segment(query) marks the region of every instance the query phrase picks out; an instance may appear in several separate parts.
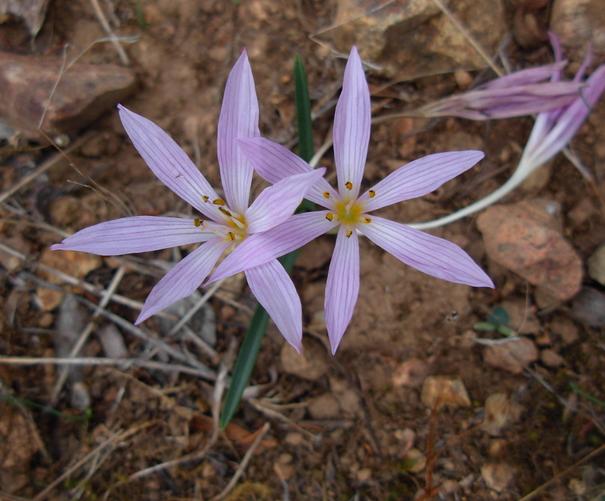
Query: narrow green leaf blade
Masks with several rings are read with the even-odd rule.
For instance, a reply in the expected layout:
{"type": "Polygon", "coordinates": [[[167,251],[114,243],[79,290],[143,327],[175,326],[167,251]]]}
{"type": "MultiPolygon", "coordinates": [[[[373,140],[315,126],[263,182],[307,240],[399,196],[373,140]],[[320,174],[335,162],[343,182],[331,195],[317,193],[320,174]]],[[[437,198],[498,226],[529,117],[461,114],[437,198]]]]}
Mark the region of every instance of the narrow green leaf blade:
{"type": "Polygon", "coordinates": [[[304,160],[308,162],[313,157],[314,151],[312,131],[311,108],[309,96],[307,75],[301,58],[298,53],[295,58],[294,65],[295,99],[296,105],[298,132],[299,139],[298,152],[299,156],[304,160]]]}

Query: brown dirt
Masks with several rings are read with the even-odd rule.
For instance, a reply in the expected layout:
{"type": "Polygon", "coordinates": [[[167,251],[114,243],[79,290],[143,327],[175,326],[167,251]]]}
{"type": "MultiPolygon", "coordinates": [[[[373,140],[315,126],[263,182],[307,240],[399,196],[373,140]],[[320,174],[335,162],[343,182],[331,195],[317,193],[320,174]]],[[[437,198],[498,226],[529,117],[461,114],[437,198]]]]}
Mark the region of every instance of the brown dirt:
{"type": "MultiPolygon", "coordinates": [[[[253,376],[257,400],[244,403],[226,435],[221,435],[205,457],[128,482],[130,476],[148,467],[200,450],[210,441],[213,385],[191,376],[147,369],[85,368],[81,377],[91,398],[87,410],[77,409],[67,384],[56,403],[49,403],[60,370],[44,364],[28,368],[0,367],[0,494],[32,498],[93,450],[112,437],[114,442],[58,483],[48,499],[100,499],[159,500],[210,499],[225,488],[262,425],[268,421],[271,427],[229,499],[280,499],[341,499],[519,499],[559,474],[605,442],[603,333],[572,320],[568,303],[543,309],[528,282],[488,260],[473,218],[433,232],[459,243],[488,270],[497,285],[495,292],[441,282],[405,266],[364,240],[361,249],[361,291],[354,319],[335,358],[326,357],[326,374],[312,381],[290,374],[280,361],[283,341],[271,326],[253,376]],[[485,364],[482,347],[473,341],[473,326],[503,300],[526,303],[537,312],[538,330],[527,337],[563,357],[558,368],[535,362],[531,371],[516,376],[485,364]],[[472,405],[431,411],[421,402],[421,385],[401,385],[392,378],[402,363],[413,358],[425,362],[428,374],[458,377],[466,387],[472,405]],[[496,393],[505,393],[521,407],[521,417],[495,438],[482,429],[485,399],[496,393]],[[337,410],[321,409],[330,417],[318,420],[309,411],[311,401],[327,393],[335,397],[322,399],[337,410]],[[507,479],[514,472],[501,493],[486,484],[487,471],[507,479]],[[426,467],[413,459],[419,450],[426,467]]],[[[308,70],[312,100],[319,111],[337,96],[344,63],[309,39],[309,34],[330,23],[337,2],[269,0],[265,1],[142,1],[147,28],[137,23],[136,1],[114,0],[99,3],[113,6],[120,34],[138,34],[141,39],[127,47],[140,87],[125,104],[162,125],[198,163],[213,185],[218,185],[215,138],[222,89],[229,70],[241,47],[248,48],[261,106],[261,130],[269,137],[289,145],[295,137],[291,62],[298,51],[308,70]]],[[[59,308],[43,314],[32,275],[37,258],[59,237],[40,222],[71,232],[93,223],[133,213],[154,215],[187,210],[184,204],[158,183],[126,138],[114,111],[93,122],[94,139],[70,158],[83,176],[63,161],[8,201],[22,216],[0,207],[2,242],[30,256],[26,263],[1,261],[0,353],[13,356],[55,356],[59,308]],[[91,180],[119,198],[120,204],[90,186],[91,180]]],[[[428,220],[460,207],[499,186],[513,165],[532,125],[530,118],[477,124],[451,119],[430,123],[416,119],[399,119],[373,127],[366,181],[378,179],[408,159],[448,149],[481,148],[487,155],[479,168],[451,182],[433,195],[384,210],[387,216],[399,221],[428,220]]],[[[563,233],[584,261],[605,238],[600,200],[568,161],[558,156],[548,186],[511,195],[513,202],[538,196],[560,203],[563,233]]],[[[87,0],[57,0],[51,4],[46,25],[32,46],[16,27],[0,26],[3,49],[56,56],[67,41],[75,54],[104,34],[87,0]]],[[[308,337],[327,343],[321,316],[323,292],[333,237],[327,235],[304,250],[293,275],[301,293],[308,337]]],[[[241,340],[254,303],[248,290],[234,279],[210,303],[216,315],[217,353],[226,357],[233,341],[241,340]]],[[[537,499],[592,499],[603,492],[602,456],[587,461],[547,486],[537,499]]],[[[605,105],[603,101],[573,144],[602,185],[605,178],[605,105]]],[[[452,75],[395,85],[369,73],[372,88],[420,101],[456,89],[452,75]]],[[[24,147],[19,152],[3,149],[0,189],[5,190],[54,152],[24,147]]],[[[141,259],[132,261],[116,293],[142,301],[162,272],[141,259]]],[[[106,288],[120,262],[105,258],[102,265],[86,275],[87,282],[106,288]]],[[[82,61],[95,64],[120,62],[110,43],[89,49],[82,61]]],[[[518,66],[549,60],[546,46],[528,52],[511,48],[511,58],[518,66]]],[[[315,121],[316,146],[322,143],[331,126],[331,108],[315,121]]],[[[143,343],[122,331],[132,358],[146,352],[143,343]]],[[[100,341],[93,334],[81,355],[103,357],[100,341]]],[[[112,302],[107,309],[134,322],[136,311],[112,302]]],[[[98,297],[77,287],[59,286],[96,303],[98,297]]],[[[188,345],[188,349],[215,370],[219,364],[188,345]]],[[[171,261],[171,250],[142,256],[171,261]]],[[[398,101],[380,96],[374,104],[398,107],[398,101]]],[[[152,333],[164,332],[157,318],[146,323],[152,333]]],[[[333,169],[329,154],[321,164],[333,169]]],[[[108,321],[100,317],[94,331],[108,321]]],[[[185,341],[168,340],[177,348],[185,341]]]]}

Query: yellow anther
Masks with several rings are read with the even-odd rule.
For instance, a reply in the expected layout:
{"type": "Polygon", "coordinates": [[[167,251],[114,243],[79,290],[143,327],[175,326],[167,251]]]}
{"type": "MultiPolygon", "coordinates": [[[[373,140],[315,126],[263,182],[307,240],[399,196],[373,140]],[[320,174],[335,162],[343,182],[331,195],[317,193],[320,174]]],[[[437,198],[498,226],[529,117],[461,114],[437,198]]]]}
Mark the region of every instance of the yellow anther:
{"type": "Polygon", "coordinates": [[[364,221],[366,224],[371,222],[371,218],[367,216],[364,216],[364,221]]]}
{"type": "Polygon", "coordinates": [[[377,193],[373,190],[369,190],[369,193],[368,191],[369,198],[374,198],[376,194],[377,193]]]}
{"type": "Polygon", "coordinates": [[[326,199],[329,199],[330,197],[330,193],[326,191],[326,192],[323,193],[323,197],[326,199]]]}
{"type": "Polygon", "coordinates": [[[229,217],[233,217],[230,211],[226,209],[223,207],[219,207],[218,210],[224,214],[229,217]]]}
{"type": "Polygon", "coordinates": [[[228,236],[231,241],[234,241],[235,239],[235,234],[232,232],[228,232],[228,236]]]}
{"type": "Polygon", "coordinates": [[[225,205],[225,201],[221,198],[215,198],[212,203],[215,205],[219,206],[223,206],[225,205]]]}
{"type": "Polygon", "coordinates": [[[201,197],[203,202],[207,203],[209,201],[209,197],[205,195],[204,195],[201,197]]]}
{"type": "Polygon", "coordinates": [[[345,186],[347,190],[351,190],[353,189],[353,185],[351,181],[347,181],[345,184],[345,186]]]}
{"type": "Polygon", "coordinates": [[[325,217],[328,221],[332,221],[334,217],[334,214],[329,212],[330,213],[327,213],[325,217]]]}
{"type": "Polygon", "coordinates": [[[352,230],[348,230],[345,234],[346,237],[349,238],[352,236],[353,232],[352,230]]]}
{"type": "Polygon", "coordinates": [[[194,220],[194,226],[197,227],[198,227],[202,226],[203,222],[204,221],[200,219],[202,218],[196,217],[194,220]]]}

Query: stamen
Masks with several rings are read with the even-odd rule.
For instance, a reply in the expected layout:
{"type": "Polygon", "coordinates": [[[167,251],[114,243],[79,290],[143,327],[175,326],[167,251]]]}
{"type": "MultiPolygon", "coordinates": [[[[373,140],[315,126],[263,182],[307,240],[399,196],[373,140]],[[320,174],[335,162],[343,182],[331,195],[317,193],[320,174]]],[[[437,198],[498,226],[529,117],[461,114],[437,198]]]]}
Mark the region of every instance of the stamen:
{"type": "Polygon", "coordinates": [[[329,213],[326,214],[325,218],[329,221],[333,221],[334,215],[334,214],[329,212],[329,213]]]}
{"type": "Polygon", "coordinates": [[[209,201],[209,197],[205,195],[204,195],[201,197],[203,202],[206,203],[209,201]]]}
{"type": "Polygon", "coordinates": [[[204,221],[200,219],[202,218],[196,217],[194,220],[194,226],[196,227],[201,227],[204,221]]]}
{"type": "Polygon", "coordinates": [[[218,210],[224,214],[229,217],[233,217],[230,211],[226,209],[223,207],[219,207],[218,210]]]}
{"type": "Polygon", "coordinates": [[[212,203],[215,205],[219,206],[223,206],[225,205],[225,201],[221,198],[215,198],[212,203]]]}
{"type": "Polygon", "coordinates": [[[323,197],[326,199],[329,199],[330,197],[330,193],[326,191],[326,192],[323,193],[323,197]]]}
{"type": "Polygon", "coordinates": [[[376,194],[377,193],[373,190],[369,190],[369,193],[368,191],[369,198],[374,198],[376,194]]]}
{"type": "Polygon", "coordinates": [[[371,222],[372,221],[370,217],[366,216],[364,216],[364,222],[367,224],[371,222]]]}
{"type": "Polygon", "coordinates": [[[235,239],[235,234],[232,232],[228,232],[228,236],[231,241],[234,241],[235,239]]]}
{"type": "Polygon", "coordinates": [[[351,190],[353,189],[353,185],[351,181],[347,181],[345,184],[346,189],[350,191],[351,190]]]}
{"type": "Polygon", "coordinates": [[[345,234],[346,237],[349,238],[352,236],[353,232],[352,230],[348,230],[345,234]]]}

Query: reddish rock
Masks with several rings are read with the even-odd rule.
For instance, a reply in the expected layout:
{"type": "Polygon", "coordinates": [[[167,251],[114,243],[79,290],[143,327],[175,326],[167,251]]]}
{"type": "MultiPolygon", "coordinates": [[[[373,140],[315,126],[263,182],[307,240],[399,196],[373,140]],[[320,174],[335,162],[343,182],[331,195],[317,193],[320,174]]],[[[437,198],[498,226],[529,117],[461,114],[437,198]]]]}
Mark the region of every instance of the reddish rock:
{"type": "Polygon", "coordinates": [[[570,244],[557,229],[558,224],[549,213],[549,205],[538,201],[533,203],[523,202],[511,205],[498,205],[491,207],[478,217],[478,226],[483,235],[484,244],[489,257],[501,265],[518,274],[529,282],[546,290],[559,301],[568,300],[580,290],[582,278],[582,261],[570,244]]]}
{"type": "Polygon", "coordinates": [[[519,374],[531,363],[537,360],[539,355],[538,351],[533,342],[525,338],[520,338],[487,347],[484,352],[484,360],[491,366],[505,370],[514,374],[519,374]]]}
{"type": "MultiPolygon", "coordinates": [[[[332,26],[314,35],[342,53],[348,53],[352,44],[357,45],[363,57],[369,62],[374,64],[374,69],[398,79],[411,79],[463,69],[470,70],[486,67],[486,62],[469,43],[465,36],[441,10],[433,0],[397,0],[383,3],[380,7],[375,0],[339,0],[335,19],[332,26]]],[[[501,0],[457,0],[446,4],[452,13],[488,53],[496,50],[507,29],[503,3],[501,0]],[[484,29],[488,22],[491,29],[484,29]]]]}
{"type": "Polygon", "coordinates": [[[48,0],[0,0],[0,17],[9,16],[22,19],[28,28],[31,35],[34,36],[38,33],[43,24],[45,17],[48,4],[48,0]]]}
{"type": "MultiPolygon", "coordinates": [[[[42,128],[48,134],[52,136],[72,133],[82,128],[129,95],[135,88],[135,76],[131,69],[109,64],[97,65],[76,63],[65,71],[50,101],[42,128]]],[[[3,97],[0,101],[0,115],[15,129],[20,131],[23,135],[36,139],[42,138],[37,129],[59,75],[63,62],[62,57],[51,57],[25,56],[0,52],[0,92],[3,97]]]]}

